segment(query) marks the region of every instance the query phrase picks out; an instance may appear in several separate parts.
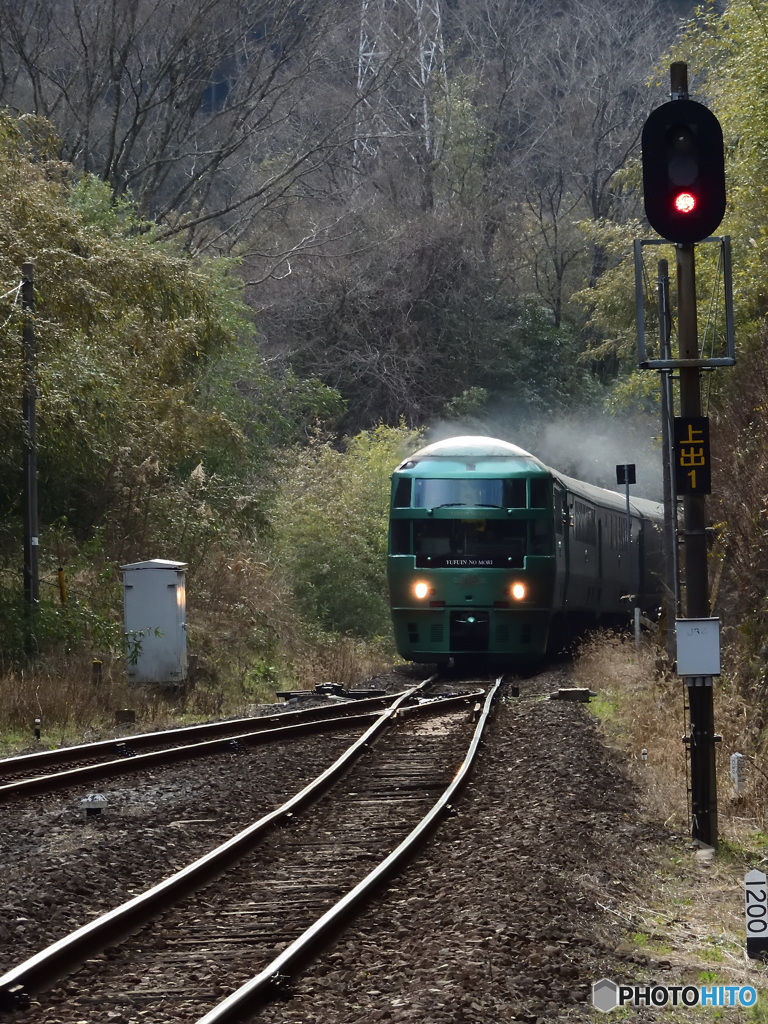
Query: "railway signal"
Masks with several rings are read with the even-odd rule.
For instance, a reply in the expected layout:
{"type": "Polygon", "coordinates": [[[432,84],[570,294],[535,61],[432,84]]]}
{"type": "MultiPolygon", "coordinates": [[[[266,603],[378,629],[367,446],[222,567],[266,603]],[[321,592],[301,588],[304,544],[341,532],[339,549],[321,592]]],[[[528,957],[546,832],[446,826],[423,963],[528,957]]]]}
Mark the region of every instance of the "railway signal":
{"type": "MultiPolygon", "coordinates": [[[[695,264],[695,244],[707,240],[719,226],[726,208],[723,137],[719,122],[711,111],[688,97],[687,64],[678,61],[670,67],[671,100],[652,112],[642,129],[642,155],[645,210],[649,223],[666,241],[675,243],[677,272],[677,352],[673,355],[669,342],[669,311],[665,261],[659,264],[659,308],[661,359],[641,361],[641,366],[677,372],[680,416],[674,419],[675,478],[683,506],[684,618],[677,618],[676,625],[691,626],[693,637],[699,636],[692,624],[713,622],[710,618],[706,534],[706,495],[710,490],[710,464],[707,421],[701,393],[701,372],[704,367],[734,364],[733,352],[716,362],[707,358],[699,345],[695,264]]],[[[689,734],[685,739],[690,759],[690,793],[694,840],[713,847],[717,845],[717,807],[713,685],[714,667],[707,661],[704,670],[685,671],[678,632],[678,669],[688,696],[689,734]]],[[[730,288],[726,261],[730,240],[720,239],[727,292],[730,288]]],[[[671,378],[665,382],[667,423],[671,415],[671,378]]],[[[672,540],[670,561],[677,562],[674,528],[666,532],[672,540]]],[[[676,607],[679,588],[674,587],[676,607]]],[[[647,244],[664,244],[654,239],[647,244]]]]}
{"type": "Polygon", "coordinates": [[[724,216],[726,201],[723,136],[718,119],[706,106],[689,99],[675,99],[655,109],[645,123],[642,134],[642,155],[645,210],[649,223],[664,238],[675,243],[696,243],[713,234],[724,216]]]}

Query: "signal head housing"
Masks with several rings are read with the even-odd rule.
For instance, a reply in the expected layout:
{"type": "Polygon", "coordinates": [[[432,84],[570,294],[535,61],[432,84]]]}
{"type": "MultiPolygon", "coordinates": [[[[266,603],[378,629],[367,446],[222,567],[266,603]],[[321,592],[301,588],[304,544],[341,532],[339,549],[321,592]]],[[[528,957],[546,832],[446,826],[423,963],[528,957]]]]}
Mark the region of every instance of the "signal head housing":
{"type": "Polygon", "coordinates": [[[684,99],[671,101],[655,109],[645,123],[642,134],[642,155],[645,210],[649,223],[662,237],[677,243],[695,243],[711,235],[719,225],[725,213],[726,200],[723,135],[718,119],[708,108],[693,100],[684,99]]]}

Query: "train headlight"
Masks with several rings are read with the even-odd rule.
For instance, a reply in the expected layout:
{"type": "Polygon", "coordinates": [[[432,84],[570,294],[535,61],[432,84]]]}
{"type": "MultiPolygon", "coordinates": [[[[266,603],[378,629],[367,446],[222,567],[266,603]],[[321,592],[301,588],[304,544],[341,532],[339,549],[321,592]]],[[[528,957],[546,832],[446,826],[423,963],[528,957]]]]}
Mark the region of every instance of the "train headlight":
{"type": "Polygon", "coordinates": [[[519,582],[517,582],[512,584],[510,591],[512,597],[517,601],[521,601],[525,598],[527,591],[525,585],[519,582]]]}
{"type": "Polygon", "coordinates": [[[430,589],[428,583],[422,581],[418,581],[413,586],[413,595],[419,600],[425,599],[429,594],[430,589]]]}

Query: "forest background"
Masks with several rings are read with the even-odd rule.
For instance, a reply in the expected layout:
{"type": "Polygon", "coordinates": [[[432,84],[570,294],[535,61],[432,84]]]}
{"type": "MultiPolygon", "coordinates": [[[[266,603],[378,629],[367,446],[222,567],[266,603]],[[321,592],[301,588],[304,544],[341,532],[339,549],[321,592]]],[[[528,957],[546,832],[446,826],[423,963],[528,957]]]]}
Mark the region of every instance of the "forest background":
{"type": "MultiPolygon", "coordinates": [[[[763,3],[652,3],[644,10],[626,0],[458,0],[426,3],[307,0],[140,0],[0,0],[0,652],[5,692],[0,718],[11,729],[38,713],[40,673],[61,680],[78,660],[103,659],[110,679],[121,678],[123,651],[121,564],[156,556],[186,561],[190,651],[200,659],[199,710],[219,710],[227,692],[255,700],[281,687],[358,674],[392,654],[384,575],[388,476],[403,455],[427,438],[465,431],[504,436],[566,472],[611,486],[615,463],[638,463],[640,491],[657,497],[660,477],[658,379],[637,369],[631,240],[652,234],[642,217],[638,138],[648,112],[668,98],[668,62],[688,60],[692,96],[708,104],[722,121],[727,151],[728,211],[721,230],[732,237],[739,365],[706,380],[716,457],[713,492],[715,612],[725,618],[728,682],[761,708],[768,660],[766,517],[768,130],[768,11],[763,3]],[[35,265],[41,592],[30,653],[22,591],[21,266],[35,265]]],[[[61,698],[58,716],[74,715],[77,701],[61,698]]],[[[702,283],[716,277],[702,257],[702,283]]]]}

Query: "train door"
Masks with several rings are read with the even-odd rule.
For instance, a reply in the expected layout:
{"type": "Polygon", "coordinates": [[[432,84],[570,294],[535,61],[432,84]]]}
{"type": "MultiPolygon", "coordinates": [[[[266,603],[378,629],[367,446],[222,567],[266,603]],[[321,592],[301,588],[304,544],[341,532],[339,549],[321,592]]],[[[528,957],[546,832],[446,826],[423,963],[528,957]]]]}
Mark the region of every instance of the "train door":
{"type": "Polygon", "coordinates": [[[553,497],[555,536],[556,547],[555,552],[555,566],[556,570],[555,581],[554,607],[564,609],[566,604],[568,588],[569,570],[570,519],[567,492],[559,483],[554,482],[553,497]]]}
{"type": "Polygon", "coordinates": [[[568,601],[570,613],[591,615],[596,612],[599,606],[600,589],[598,557],[598,527],[596,506],[586,498],[574,495],[573,508],[574,523],[571,540],[568,601]]]}

